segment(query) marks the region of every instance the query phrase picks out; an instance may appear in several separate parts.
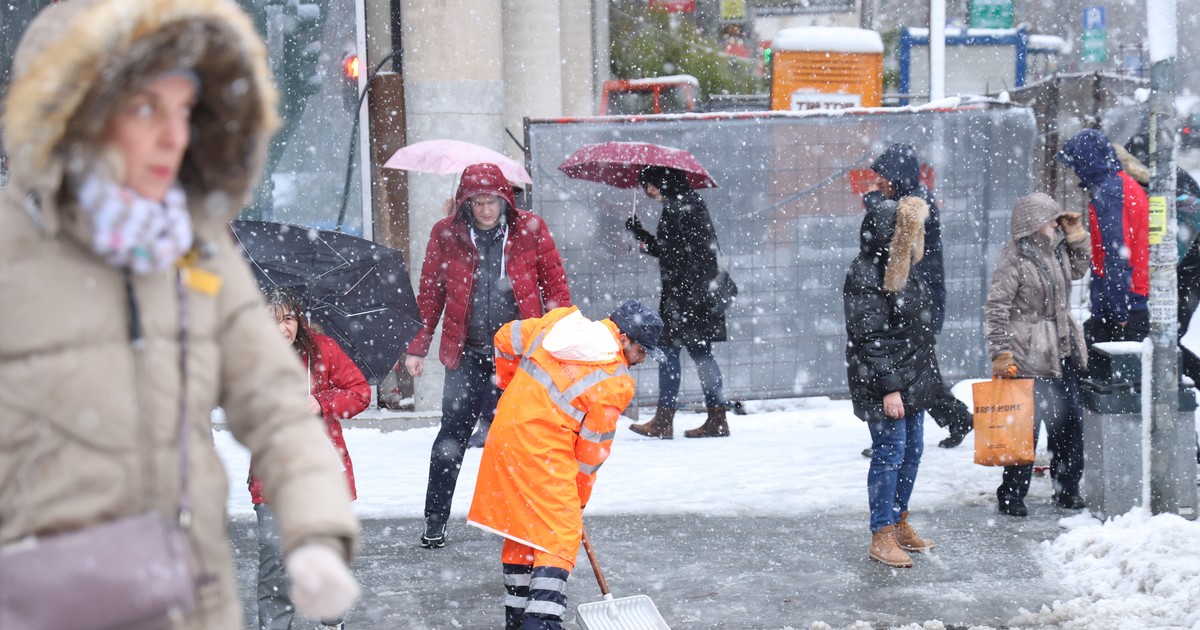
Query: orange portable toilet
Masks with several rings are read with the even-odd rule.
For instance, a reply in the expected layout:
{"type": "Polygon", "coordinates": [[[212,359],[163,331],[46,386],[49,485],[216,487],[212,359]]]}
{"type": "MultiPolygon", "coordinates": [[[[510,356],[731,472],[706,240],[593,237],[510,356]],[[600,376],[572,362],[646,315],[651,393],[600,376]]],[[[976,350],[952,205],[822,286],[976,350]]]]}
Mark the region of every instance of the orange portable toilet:
{"type": "Polygon", "coordinates": [[[770,109],[775,110],[833,109],[856,107],[877,107],[882,105],[883,59],[884,47],[879,32],[851,27],[814,27],[783,28],[773,38],[771,46],[772,71],[770,109]]]}

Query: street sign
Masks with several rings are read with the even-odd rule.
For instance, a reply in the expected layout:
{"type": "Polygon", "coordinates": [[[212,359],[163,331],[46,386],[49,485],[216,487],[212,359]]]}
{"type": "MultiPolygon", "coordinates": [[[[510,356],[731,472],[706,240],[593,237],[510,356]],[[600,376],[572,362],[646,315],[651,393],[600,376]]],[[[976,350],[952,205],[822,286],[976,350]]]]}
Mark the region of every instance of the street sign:
{"type": "Polygon", "coordinates": [[[1081,60],[1085,63],[1092,63],[1101,64],[1107,62],[1107,37],[1105,8],[1101,6],[1084,7],[1083,14],[1083,24],[1081,54],[1081,60]]]}
{"type": "Polygon", "coordinates": [[[969,13],[969,25],[974,28],[985,28],[1008,29],[1013,27],[1013,0],[970,0],[969,13]]]}

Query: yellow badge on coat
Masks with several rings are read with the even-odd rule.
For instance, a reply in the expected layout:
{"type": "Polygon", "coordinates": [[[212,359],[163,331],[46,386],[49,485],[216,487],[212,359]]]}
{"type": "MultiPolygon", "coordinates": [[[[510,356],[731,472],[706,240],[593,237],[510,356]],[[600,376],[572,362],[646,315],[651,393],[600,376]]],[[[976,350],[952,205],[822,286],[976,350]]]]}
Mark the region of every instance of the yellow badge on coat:
{"type": "Polygon", "coordinates": [[[209,296],[216,296],[221,287],[222,281],[221,276],[196,266],[198,255],[194,248],[178,262],[179,269],[184,286],[209,296]]]}

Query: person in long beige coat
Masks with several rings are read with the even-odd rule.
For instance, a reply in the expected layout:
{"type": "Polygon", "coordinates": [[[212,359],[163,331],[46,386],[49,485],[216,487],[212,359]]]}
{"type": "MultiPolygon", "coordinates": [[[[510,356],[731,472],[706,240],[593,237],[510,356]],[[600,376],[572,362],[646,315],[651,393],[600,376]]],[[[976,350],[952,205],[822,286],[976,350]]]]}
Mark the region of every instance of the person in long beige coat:
{"type": "MultiPolygon", "coordinates": [[[[1090,266],[1090,237],[1082,222],[1080,213],[1064,211],[1047,193],[1034,193],[1018,199],[1011,214],[1011,239],[999,252],[984,308],[985,328],[994,373],[1001,377],[1034,378],[1036,442],[1038,423],[1046,424],[1056,504],[1073,510],[1084,506],[1078,492],[1083,469],[1082,416],[1077,379],[1086,370],[1087,356],[1083,331],[1070,311],[1071,281],[1082,278],[1090,266]]],[[[1000,513],[1016,516],[1028,515],[1024,502],[1031,480],[1033,465],[1005,467],[997,496],[1000,513]]]]}
{"type": "Polygon", "coordinates": [[[187,533],[196,588],[196,609],[175,628],[226,630],[243,626],[227,528],[228,483],[211,438],[210,411],[223,406],[230,430],[249,450],[277,517],[296,604],[307,616],[338,617],[357,598],[358,588],[346,568],[357,546],[358,530],[338,458],[303,397],[305,374],[265,311],[265,303],[227,230],[261,172],[268,139],[276,128],[276,93],[269,76],[265,49],[250,20],[231,0],[73,0],[48,6],[31,24],[18,48],[2,121],[3,140],[11,169],[0,199],[0,548],[153,510],[176,515],[181,491],[179,431],[182,416],[190,433],[186,482],[194,512],[187,533]]]}

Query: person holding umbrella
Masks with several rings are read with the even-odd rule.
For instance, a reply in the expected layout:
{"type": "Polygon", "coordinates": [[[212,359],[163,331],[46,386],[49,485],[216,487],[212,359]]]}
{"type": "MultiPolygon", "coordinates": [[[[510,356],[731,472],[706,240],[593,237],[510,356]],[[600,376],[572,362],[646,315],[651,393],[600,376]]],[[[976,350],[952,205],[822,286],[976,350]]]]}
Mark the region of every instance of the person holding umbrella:
{"type": "Polygon", "coordinates": [[[418,302],[423,325],[408,346],[405,367],[412,376],[420,377],[436,326],[445,313],[439,356],[446,369],[443,394],[441,427],[432,447],[425,507],[425,529],[420,542],[424,548],[441,548],[446,544],[445,532],[457,480],[467,445],[477,421],[485,428],[491,423],[500,394],[495,382],[493,336],[507,321],[540,317],[552,309],[571,305],[570,295],[561,258],[546,224],[540,217],[517,208],[511,187],[497,164],[481,163],[465,168],[456,193],[454,214],[437,222],[433,227],[422,266],[418,302]]]}
{"type": "MultiPolygon", "coordinates": [[[[188,570],[152,561],[141,564],[156,586],[182,572],[190,605],[156,610],[161,627],[194,630],[244,627],[228,530],[226,475],[210,435],[210,413],[219,403],[232,435],[248,448],[278,520],[284,562],[293,579],[291,597],[300,612],[314,618],[338,618],[356,601],[359,589],[347,567],[357,545],[358,528],[338,459],[302,396],[307,384],[301,365],[264,312],[265,302],[229,233],[228,223],[240,212],[262,170],[270,135],[277,127],[277,92],[272,84],[264,44],[247,15],[230,0],[71,0],[47,5],[22,35],[3,105],[2,135],[11,170],[0,201],[0,332],[0,436],[0,549],[0,565],[23,557],[13,543],[37,539],[93,542],[77,548],[82,559],[102,542],[104,551],[135,565],[138,553],[154,548],[151,536],[114,536],[112,526],[160,524],[157,534],[178,534],[188,570]]],[[[0,596],[0,605],[27,604],[46,614],[125,615],[108,627],[149,627],[146,591],[111,596],[119,566],[94,567],[83,562],[42,566],[58,578],[25,585],[42,590],[20,602],[0,596]]],[[[31,627],[18,618],[4,627],[31,627]]],[[[34,554],[49,544],[23,549],[34,554]]]]}
{"type": "MultiPolygon", "coordinates": [[[[343,436],[341,421],[357,415],[368,407],[371,395],[370,386],[363,374],[332,337],[322,334],[309,322],[299,297],[293,290],[277,287],[267,293],[267,311],[278,326],[280,333],[296,353],[307,370],[309,387],[304,397],[312,413],[322,418],[326,432],[341,460],[352,501],[357,498],[354,480],[354,468],[343,436]]],[[[253,475],[253,461],[249,489],[257,518],[257,534],[259,545],[259,562],[257,580],[257,608],[259,627],[268,630],[286,630],[292,626],[295,608],[288,594],[288,579],[274,516],[263,493],[262,482],[253,475]]],[[[322,628],[341,629],[344,625],[342,619],[323,619],[322,628]]]]}
{"type": "Polygon", "coordinates": [[[654,234],[645,229],[636,215],[626,220],[626,227],[639,241],[643,252],[659,259],[661,282],[660,315],[665,325],[661,345],[666,357],[659,367],[659,399],[655,414],[649,422],[629,426],[632,431],[645,436],[666,439],[673,439],[673,423],[682,374],[680,359],[681,349],[686,348],[697,368],[707,409],[707,418],[701,426],[684,432],[688,438],[729,436],[721,370],[712,353],[712,342],[726,341],[726,323],[724,311],[713,292],[713,280],[718,276],[717,237],[705,202],[692,188],[686,173],[676,168],[652,165],[640,169],[637,179],[646,195],[663,204],[662,214],[654,234]]]}

